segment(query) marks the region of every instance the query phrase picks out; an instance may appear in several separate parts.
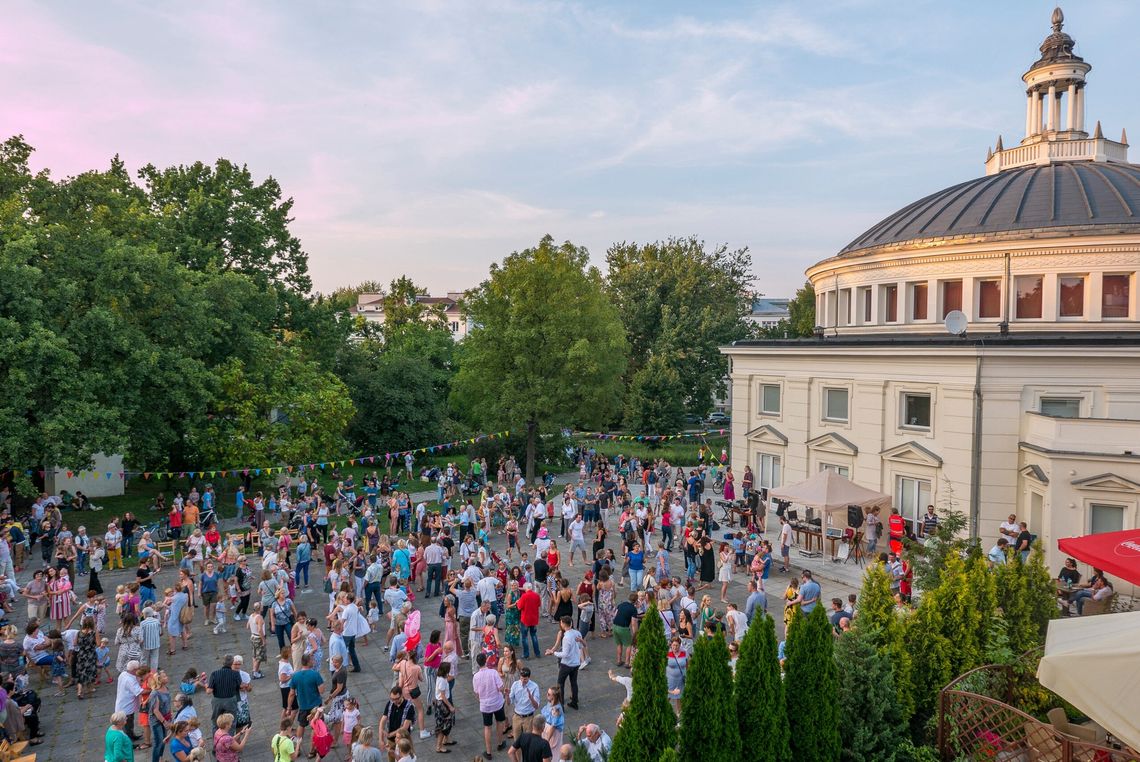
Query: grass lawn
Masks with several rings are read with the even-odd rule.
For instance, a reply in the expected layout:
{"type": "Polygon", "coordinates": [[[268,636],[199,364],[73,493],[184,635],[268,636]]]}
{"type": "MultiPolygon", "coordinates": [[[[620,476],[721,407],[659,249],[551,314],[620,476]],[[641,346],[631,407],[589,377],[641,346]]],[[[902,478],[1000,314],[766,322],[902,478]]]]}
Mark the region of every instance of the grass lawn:
{"type": "MultiPolygon", "coordinates": [[[[164,493],[168,506],[177,491],[187,494],[192,486],[189,478],[152,478],[147,480],[138,475],[128,481],[124,496],[96,498],[93,502],[104,509],[100,521],[107,520],[129,511],[146,524],[162,519],[152,508],[157,494],[164,493]]],[[[596,451],[612,457],[621,454],[628,458],[635,455],[642,460],[662,457],[672,464],[695,463],[701,439],[693,437],[658,444],[628,440],[601,440],[593,438],[577,438],[574,442],[594,447],[596,451]]],[[[240,480],[232,475],[208,479],[198,478],[193,481],[201,491],[206,484],[212,484],[217,495],[217,512],[223,519],[232,518],[236,513],[235,494],[240,480]]],[[[465,450],[458,448],[450,452],[417,456],[415,472],[428,465],[444,467],[450,462],[458,462],[465,471],[470,461],[465,450]]],[[[374,464],[346,466],[340,469],[342,477],[351,473],[360,491],[365,477],[375,472],[384,474],[383,462],[379,460],[374,464]]],[[[318,482],[327,494],[335,491],[336,481],[332,476],[333,467],[329,465],[323,470],[318,470],[318,482]]],[[[252,492],[262,491],[268,494],[278,482],[278,476],[254,478],[252,492]]],[[[402,484],[401,488],[413,493],[435,490],[435,483],[422,481],[416,476],[411,484],[402,484]]],[[[728,439],[726,435],[708,435],[704,441],[718,453],[720,448],[727,446],[728,439]]],[[[394,479],[403,475],[403,461],[393,463],[392,472],[394,479]]],[[[544,470],[557,468],[547,464],[538,464],[536,470],[540,475],[544,470]]],[[[313,471],[304,471],[311,480],[313,471]]],[[[86,523],[96,523],[85,517],[86,523]]]]}
{"type": "MultiPolygon", "coordinates": [[[[681,464],[692,464],[697,462],[697,451],[703,441],[695,436],[682,439],[656,443],[632,440],[601,440],[593,438],[578,439],[578,442],[587,446],[593,446],[596,451],[611,457],[621,454],[628,458],[635,455],[644,462],[656,458],[663,458],[674,466],[681,464]]],[[[719,450],[728,446],[728,434],[720,435],[709,435],[704,438],[705,443],[713,448],[714,454],[719,455],[719,450]]]]}

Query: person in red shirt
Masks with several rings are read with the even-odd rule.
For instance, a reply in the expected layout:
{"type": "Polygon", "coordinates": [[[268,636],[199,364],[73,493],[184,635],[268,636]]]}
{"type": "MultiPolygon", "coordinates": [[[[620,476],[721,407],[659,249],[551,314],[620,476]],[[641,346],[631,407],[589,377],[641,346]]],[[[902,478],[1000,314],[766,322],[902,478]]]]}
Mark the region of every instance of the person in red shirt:
{"type": "Polygon", "coordinates": [[[535,658],[540,658],[542,653],[538,645],[537,628],[540,619],[541,599],[539,594],[535,592],[531,583],[526,583],[522,594],[516,604],[519,612],[522,644],[525,659],[530,659],[529,646],[533,645],[535,658]],[[530,639],[528,644],[528,633],[530,639]]]}
{"type": "Polygon", "coordinates": [[[211,524],[204,535],[210,552],[217,556],[220,552],[221,536],[216,524],[211,524]]]}
{"type": "Polygon", "coordinates": [[[170,531],[170,535],[174,540],[179,540],[181,536],[181,531],[183,524],[183,515],[181,510],[176,505],[170,512],[168,518],[168,523],[170,531]]]}
{"type": "Polygon", "coordinates": [[[899,513],[897,508],[892,508],[888,521],[889,541],[890,551],[896,554],[901,554],[903,548],[902,541],[905,534],[905,521],[899,513]]]}

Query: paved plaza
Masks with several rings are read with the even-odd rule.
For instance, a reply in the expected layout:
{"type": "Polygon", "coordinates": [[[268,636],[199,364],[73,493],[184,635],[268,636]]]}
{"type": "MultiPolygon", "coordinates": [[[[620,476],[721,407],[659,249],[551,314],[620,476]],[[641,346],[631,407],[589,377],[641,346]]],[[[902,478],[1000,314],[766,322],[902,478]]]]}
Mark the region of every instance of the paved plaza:
{"type": "MultiPolygon", "coordinates": [[[[62,698],[53,696],[55,686],[40,687],[36,676],[31,679],[44,701],[40,712],[46,741],[35,749],[43,762],[74,760],[97,762],[102,759],[103,737],[113,708],[115,685],[101,685],[92,700],[76,701],[73,688],[62,698]]],[[[579,673],[580,710],[567,709],[566,732],[567,739],[582,723],[595,722],[612,736],[626,689],[606,676],[616,662],[612,639],[591,638],[588,642],[591,664],[579,673]]],[[[245,622],[227,621],[227,633],[215,635],[201,624],[202,614],[198,609],[190,649],[167,657],[164,644],[159,665],[170,674],[173,694],[185,670],[191,667],[208,672],[218,667],[224,654],[243,653],[247,671],[251,666],[251,650],[245,622]]],[[[417,759],[471,760],[482,752],[481,719],[471,685],[472,663],[463,661],[455,687],[454,698],[458,713],[452,739],[458,742],[447,756],[434,752],[434,739],[415,739],[417,759]]],[[[360,700],[361,720],[376,727],[393,680],[382,630],[358,648],[363,672],[349,675],[348,692],[360,700]]],[[[276,639],[270,636],[268,646],[270,663],[261,667],[267,678],[255,681],[250,699],[253,728],[243,759],[268,760],[270,740],[277,730],[280,716],[280,695],[276,685],[276,639]]],[[[810,568],[822,585],[821,604],[857,591],[861,571],[854,562],[842,565],[826,559],[804,558],[793,549],[793,572],[810,568]]],[[[314,553],[312,592],[297,592],[297,608],[324,623],[329,598],[320,590],[324,570],[314,553]]],[[[780,599],[790,575],[778,573],[778,558],[767,586],[770,612],[776,617],[778,636],[783,637],[780,599]]],[[[438,597],[426,600],[418,593],[415,605],[422,611],[422,631],[425,641],[433,629],[442,629],[438,597]]],[[[547,656],[526,662],[542,690],[557,682],[557,657],[547,656]]],[[[116,585],[134,578],[134,568],[104,573],[100,577],[110,600],[116,585]]],[[[747,594],[747,574],[737,573],[730,587],[728,599],[743,607],[747,594]]],[[[553,644],[557,626],[544,619],[539,628],[540,645],[545,649],[553,644]]],[[[193,698],[209,732],[210,697],[200,692],[193,698]]],[[[575,588],[586,568],[580,564],[567,569],[563,547],[563,572],[575,588]]],[[[669,560],[672,574],[685,571],[679,542],[669,560]]],[[[169,564],[158,577],[159,590],[173,583],[176,568],[169,564]]],[[[617,519],[611,518],[607,547],[617,550],[620,543],[613,529],[617,519]]],[[[340,744],[326,758],[345,761],[350,756],[340,744]]],[[[109,611],[106,635],[113,640],[118,619],[109,611]]],[[[13,621],[22,627],[26,620],[22,603],[15,606],[13,621]]],[[[504,554],[506,539],[496,533],[491,547],[504,554]]],[[[778,523],[773,515],[766,537],[775,544],[778,523]]],[[[86,577],[81,577],[76,588],[81,598],[86,589],[86,577]]],[[[712,586],[707,592],[718,601],[719,582],[712,586]]],[[[151,750],[139,751],[135,759],[149,759],[151,750]]],[[[82,517],[88,525],[98,523],[94,515],[82,517]]],[[[505,751],[495,753],[495,759],[508,759],[505,751]]],[[[425,727],[434,728],[434,719],[428,716],[425,727]]],[[[77,516],[68,515],[68,524],[77,524],[77,516]]],[[[327,664],[322,673],[328,689],[327,664]]],[[[618,590],[619,601],[629,589],[618,590]]],[[[619,674],[628,675],[629,669],[617,669],[619,674]]],[[[431,498],[430,492],[413,498],[431,498]]],[[[727,527],[715,535],[720,540],[727,527]]]]}

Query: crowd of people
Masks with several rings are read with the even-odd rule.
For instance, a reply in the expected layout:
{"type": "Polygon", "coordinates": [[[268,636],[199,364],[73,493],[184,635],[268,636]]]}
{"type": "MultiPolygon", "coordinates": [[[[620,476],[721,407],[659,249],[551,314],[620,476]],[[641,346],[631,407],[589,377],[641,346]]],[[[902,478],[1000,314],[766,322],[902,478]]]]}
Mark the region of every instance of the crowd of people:
{"type": "MultiPolygon", "coordinates": [[[[6,677],[18,682],[0,696],[23,708],[19,713],[32,731],[39,699],[27,686],[28,670],[38,670],[62,692],[73,686],[79,699],[90,698],[101,683],[116,681],[114,712],[104,741],[107,762],[124,762],[145,749],[153,760],[240,759],[252,724],[249,696],[258,680],[274,676],[280,693],[280,730],[269,742],[273,760],[326,756],[338,746],[354,761],[414,760],[418,746],[449,754],[459,733],[481,732],[484,759],[503,751],[518,760],[570,759],[577,744],[599,761],[612,741],[598,724],[580,717],[579,672],[612,640],[615,667],[608,675],[629,693],[639,624],[655,602],[669,641],[668,695],[679,711],[693,639],[723,632],[732,656],[752,619],[767,614],[775,548],[764,536],[764,510],[748,516],[740,530],[716,538],[712,501],[705,498],[705,483],[721,477],[722,493],[733,490],[731,470],[710,452],[688,471],[661,461],[645,463],[583,451],[577,480],[555,487],[548,478],[529,486],[510,459],[498,463],[497,479],[487,479],[487,465],[443,468],[442,501],[430,508],[374,473],[358,489],[346,475],[327,496],[319,483],[296,479],[278,486],[268,501],[262,493],[238,490],[234,513],[257,531],[221,532],[217,497],[209,485],[161,504],[180,549],[175,560],[128,513],[91,538],[82,527],[72,536],[63,520],[27,538],[51,543],[54,562],[23,587],[30,620],[22,643],[0,654],[6,677]],[[228,654],[210,669],[171,676],[163,669],[167,657],[229,627],[245,627],[251,644],[245,654],[228,654]],[[366,668],[392,672],[392,691],[380,718],[363,717],[350,677],[366,668]],[[134,576],[105,595],[98,573],[130,565],[134,576]],[[455,710],[458,691],[474,697],[480,708],[474,727],[455,710]],[[557,678],[543,689],[532,676],[532,668],[548,658],[556,662],[557,678]],[[747,578],[747,599],[732,600],[730,582],[747,578]],[[462,494],[473,473],[480,479],[478,495],[462,494]],[[89,588],[81,596],[73,583],[86,574],[89,588]],[[440,618],[438,628],[421,626],[427,613],[440,618]],[[679,545],[684,568],[673,561],[679,545]],[[317,584],[324,594],[305,597],[317,584]]],[[[791,580],[782,597],[784,622],[821,604],[821,587],[807,570],[791,580]]],[[[838,633],[850,625],[854,601],[832,600],[832,621],[838,633]]],[[[53,521],[51,504],[39,500],[49,526],[53,521]]],[[[0,543],[0,565],[14,545],[0,543]]],[[[745,500],[752,487],[747,472],[742,485],[745,500]]]]}

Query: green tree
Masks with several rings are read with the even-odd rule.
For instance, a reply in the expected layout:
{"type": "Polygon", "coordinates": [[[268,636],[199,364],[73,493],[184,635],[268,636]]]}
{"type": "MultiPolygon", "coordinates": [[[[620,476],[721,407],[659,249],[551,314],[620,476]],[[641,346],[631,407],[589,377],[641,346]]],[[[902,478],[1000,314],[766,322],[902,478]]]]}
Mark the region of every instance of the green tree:
{"type": "Polygon", "coordinates": [[[711,637],[699,637],[694,644],[694,652],[689,662],[682,701],[679,757],[688,760],[704,760],[710,762],[738,762],[741,758],[741,741],[733,695],[733,680],[728,661],[728,651],[722,634],[711,637]]]}
{"type": "Polygon", "coordinates": [[[761,337],[771,339],[794,338],[805,338],[813,336],[817,321],[815,311],[815,294],[814,289],[810,282],[805,282],[804,286],[799,289],[789,303],[789,317],[780,321],[774,326],[760,330],[761,337]]]}
{"type": "MultiPolygon", "coordinates": [[[[446,377],[442,382],[442,389],[434,381],[437,373],[428,357],[408,350],[401,344],[393,345],[371,340],[365,340],[345,350],[339,375],[349,390],[356,412],[349,427],[349,437],[356,448],[368,452],[383,452],[401,449],[411,444],[436,441],[443,429],[446,418],[446,377]]],[[[444,337],[448,344],[452,343],[450,337],[444,337]]]]}
{"type": "Polygon", "coordinates": [[[924,598],[922,603],[906,621],[905,642],[912,666],[911,677],[911,688],[915,709],[910,721],[912,735],[916,742],[922,742],[927,724],[934,712],[939,691],[954,677],[952,652],[955,646],[946,636],[941,609],[924,598]]]}
{"type": "Polygon", "coordinates": [[[685,415],[684,386],[678,369],[682,363],[678,354],[655,352],[641,368],[633,375],[627,395],[625,410],[624,424],[627,430],[642,432],[672,432],[683,428],[685,415]]]}
{"type": "Polygon", "coordinates": [[[821,605],[817,605],[809,615],[794,620],[787,635],[785,653],[785,692],[792,756],[795,760],[815,760],[819,762],[834,762],[840,758],[841,743],[839,734],[838,669],[833,656],[834,644],[833,630],[821,605]]]}
{"type": "MultiPolygon", "coordinates": [[[[950,557],[968,554],[978,547],[977,538],[969,538],[966,532],[968,525],[968,516],[951,505],[943,505],[940,512],[938,527],[929,535],[925,544],[913,543],[908,542],[907,552],[913,566],[915,585],[921,590],[932,590],[939,586],[942,574],[950,557]]],[[[947,489],[952,489],[948,481],[944,484],[947,489]]]]}
{"type": "Polygon", "coordinates": [[[669,702],[665,672],[667,648],[662,621],[655,604],[651,604],[638,630],[637,639],[638,647],[633,666],[632,696],[622,723],[613,740],[610,762],[655,762],[663,752],[673,749],[676,743],[676,717],[669,702]]]}
{"type": "Polygon", "coordinates": [[[617,310],[604,294],[600,272],[588,265],[588,251],[568,242],[557,246],[548,235],[534,248],[510,254],[501,265],[492,264],[490,277],[467,295],[466,310],[475,327],[458,348],[458,370],[452,383],[451,406],[474,427],[525,429],[528,437],[526,473],[528,481],[534,478],[535,442],[539,433],[563,426],[590,428],[603,425],[614,416],[622,391],[622,377],[628,361],[628,347],[617,310]]]}
{"type": "Polygon", "coordinates": [[[778,647],[774,622],[770,616],[758,612],[746,632],[740,646],[735,678],[735,700],[741,747],[752,758],[777,762],[788,762],[791,758],[789,743],[789,729],[785,704],[784,688],[778,658],[778,647]]]}
{"type": "Polygon", "coordinates": [[[1046,564],[1045,557],[1040,541],[1034,543],[1028,561],[1024,566],[1023,572],[1026,578],[1025,586],[1027,595],[1027,612],[1036,637],[1035,647],[1044,643],[1047,635],[1049,622],[1059,614],[1056,602],[1056,589],[1053,577],[1046,564]]]}
{"type": "Polygon", "coordinates": [[[290,230],[293,198],[284,199],[280,184],[270,176],[258,184],[247,167],[219,158],[213,166],[200,162],[161,169],[147,164],[138,173],[144,184],[151,211],[159,225],[159,243],[190,269],[202,271],[209,269],[240,272],[262,285],[276,284],[307,294],[311,287],[307,257],[299,240],[290,230]]]}
{"type": "Polygon", "coordinates": [[[372,280],[366,280],[357,284],[348,286],[341,286],[328,293],[325,297],[337,310],[348,311],[357,305],[359,296],[366,293],[383,295],[387,293],[383,282],[372,280]]]}
{"type": "Polygon", "coordinates": [[[840,733],[842,742],[842,759],[851,762],[895,762],[898,748],[906,736],[899,711],[894,670],[890,659],[879,651],[868,629],[847,632],[835,642],[835,656],[843,676],[839,686],[840,733]]]}
{"type": "Polygon", "coordinates": [[[423,323],[442,330],[446,330],[447,322],[442,305],[422,301],[421,297],[426,297],[428,293],[426,289],[418,286],[406,274],[392,280],[381,302],[384,313],[384,332],[397,331],[410,324],[423,323]]]}
{"type": "Polygon", "coordinates": [[[861,632],[863,637],[875,647],[890,663],[895,677],[896,697],[901,721],[905,723],[910,717],[914,708],[911,681],[912,662],[905,643],[905,623],[898,613],[890,585],[891,579],[881,563],[875,563],[867,568],[858,600],[858,614],[853,623],[853,629],[861,632]]]}
{"type": "MultiPolygon", "coordinates": [[[[681,395],[668,404],[702,415],[711,409],[714,396],[723,392],[728,369],[727,358],[718,351],[720,346],[748,336],[751,329],[745,319],[753,300],[750,288],[752,261],[747,249],[730,250],[725,244],[711,248],[694,236],[644,244],[616,243],[607,251],[607,292],[617,306],[632,351],[627,377],[632,387],[639,373],[658,355],[676,355],[675,368],[681,383],[668,385],[660,391],[681,395]]],[[[632,400],[625,407],[627,420],[632,413],[632,400]]]]}
{"type": "Polygon", "coordinates": [[[303,359],[298,352],[287,347],[271,346],[257,356],[256,362],[247,364],[235,358],[221,368],[219,376],[220,387],[205,422],[192,430],[192,436],[197,450],[208,463],[216,463],[218,467],[301,462],[315,457],[322,459],[344,452],[347,444],[343,435],[355,411],[347,387],[334,375],[303,359]]]}
{"type": "Polygon", "coordinates": [[[679,762],[679,758],[675,749],[667,749],[662,753],[658,759],[658,762],[679,762]]]}

